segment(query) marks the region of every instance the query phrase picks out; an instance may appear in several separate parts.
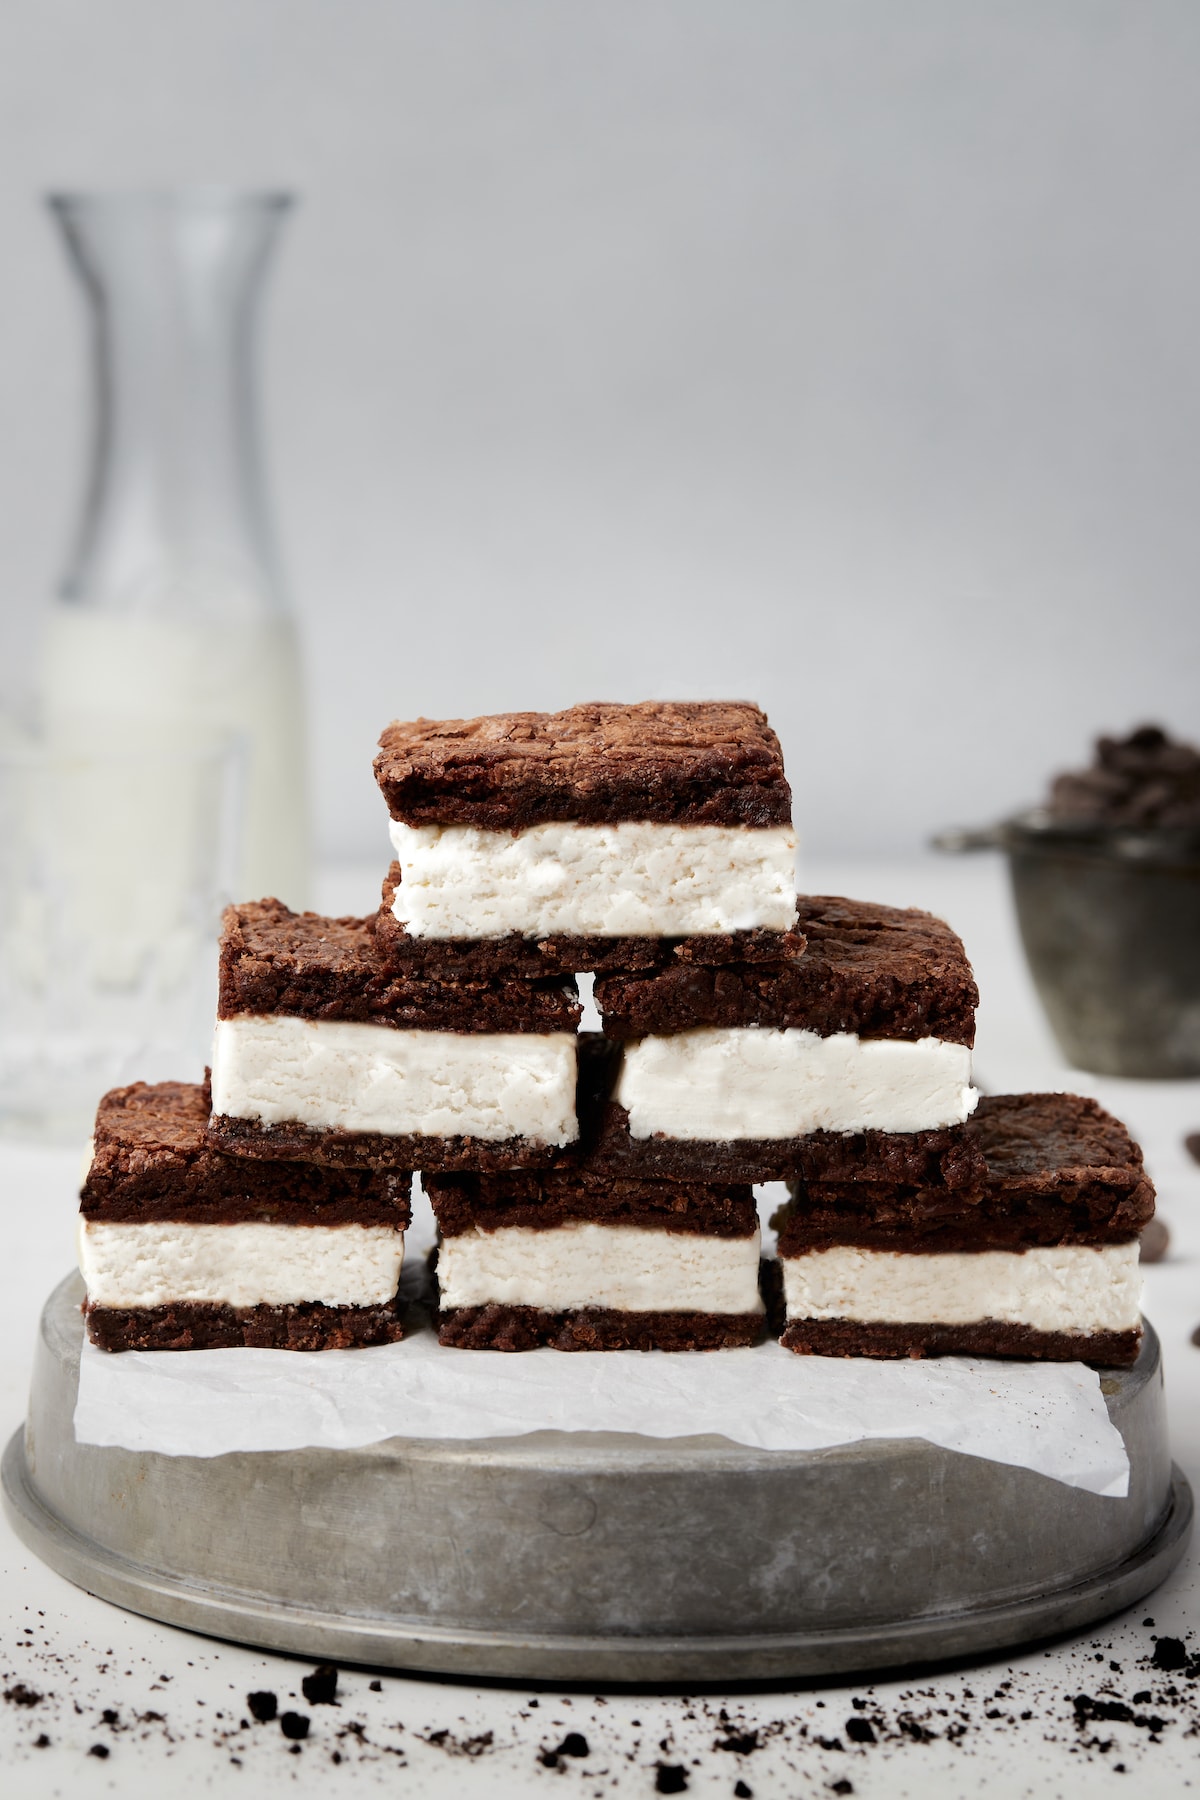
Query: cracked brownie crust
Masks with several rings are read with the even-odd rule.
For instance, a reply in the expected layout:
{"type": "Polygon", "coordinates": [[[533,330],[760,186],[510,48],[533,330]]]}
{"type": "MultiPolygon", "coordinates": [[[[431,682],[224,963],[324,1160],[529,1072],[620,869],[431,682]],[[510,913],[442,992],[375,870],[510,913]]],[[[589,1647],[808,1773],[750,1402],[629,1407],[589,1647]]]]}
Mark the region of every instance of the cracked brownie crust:
{"type": "Polygon", "coordinates": [[[912,1041],[929,1036],[970,1046],[974,1041],[978,991],[960,939],[943,921],[915,909],[897,909],[839,898],[799,896],[798,928],[807,941],[804,953],[771,963],[706,967],[683,961],[649,972],[604,974],[596,979],[595,996],[606,1034],[619,1039],[671,1034],[699,1027],[803,1028],[827,1036],[842,1032],[912,1041]]]}
{"type": "Polygon", "coordinates": [[[1145,1181],[1142,1152],[1121,1123],[1091,1099],[1073,1094],[1031,1094],[983,1097],[967,1128],[977,1139],[986,1161],[989,1184],[999,1190],[1050,1193],[1076,1188],[1135,1189],[1145,1181]]]}
{"type": "Polygon", "coordinates": [[[659,969],[676,961],[701,964],[758,963],[801,954],[806,942],[800,931],[777,932],[763,929],[721,934],[704,934],[681,939],[642,936],[618,937],[560,935],[530,940],[515,932],[493,939],[443,939],[411,936],[391,910],[401,878],[400,864],[393,862],[385,879],[380,910],[375,925],[379,959],[390,967],[446,982],[560,977],[582,972],[659,969]]]}
{"type": "Polygon", "coordinates": [[[422,1181],[443,1236],[452,1237],[478,1229],[488,1231],[511,1227],[550,1229],[569,1221],[638,1226],[678,1233],[727,1238],[751,1238],[759,1222],[750,1184],[718,1185],[642,1180],[585,1170],[495,1175],[435,1175],[422,1181]]]}
{"type": "Polygon", "coordinates": [[[213,1303],[179,1302],[152,1308],[109,1308],[84,1305],[86,1328],[91,1342],[106,1351],[145,1350],[187,1350],[213,1348],[250,1347],[306,1351],[355,1348],[398,1341],[404,1336],[400,1301],[360,1307],[308,1303],[237,1308],[213,1303]]]}
{"type": "Polygon", "coordinates": [[[572,978],[561,973],[540,982],[515,977],[510,970],[497,977],[475,974],[425,980],[384,960],[376,943],[376,918],[329,918],[311,913],[295,913],[275,898],[226,908],[220,945],[218,1018],[281,1014],[315,1019],[368,1023],[396,1028],[482,1033],[575,1031],[582,1012],[572,978]]]}
{"type": "Polygon", "coordinates": [[[464,824],[492,830],[517,830],[549,822],[607,823],[625,821],[764,827],[790,824],[791,798],[778,741],[760,708],[748,702],[651,702],[633,704],[585,703],[554,713],[510,713],[464,720],[393,722],[382,734],[374,769],[392,818],[411,824],[464,824]]]}
{"type": "Polygon", "coordinates": [[[1139,1330],[1082,1334],[1041,1332],[1027,1326],[988,1320],[965,1326],[926,1324],[864,1323],[842,1320],[808,1321],[791,1322],[781,1336],[782,1345],[800,1354],[885,1359],[913,1358],[950,1354],[1062,1361],[1082,1361],[1101,1366],[1130,1366],[1136,1361],[1143,1337],[1139,1330]]]}
{"type": "Polygon", "coordinates": [[[598,1308],[554,1313],[527,1306],[493,1304],[451,1309],[438,1314],[438,1343],[453,1347],[520,1352],[545,1345],[562,1351],[635,1350],[699,1351],[751,1346],[766,1333],[763,1313],[725,1315],[699,1312],[632,1312],[598,1308]]]}
{"type": "Polygon", "coordinates": [[[95,1128],[93,1157],[81,1191],[80,1213],[88,1219],[130,1223],[168,1221],[197,1225],[258,1221],[289,1225],[378,1225],[404,1229],[410,1221],[410,1177],[409,1171],[333,1170],[306,1163],[253,1162],[225,1155],[215,1148],[209,1134],[210,1095],[207,1085],[166,1082],[153,1085],[138,1083],[109,1092],[100,1102],[95,1128]]]}

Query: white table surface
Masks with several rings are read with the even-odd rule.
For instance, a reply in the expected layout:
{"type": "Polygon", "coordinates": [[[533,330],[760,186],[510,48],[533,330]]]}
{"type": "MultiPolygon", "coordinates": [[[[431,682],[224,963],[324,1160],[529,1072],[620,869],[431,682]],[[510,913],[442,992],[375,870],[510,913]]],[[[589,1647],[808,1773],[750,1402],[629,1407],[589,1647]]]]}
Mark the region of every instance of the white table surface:
{"type": "MultiPolygon", "coordinates": [[[[299,1687],[309,1665],[167,1629],[90,1598],[41,1566],[0,1522],[0,1790],[5,1796],[311,1793],[357,1788],[436,1796],[465,1794],[654,1795],[661,1765],[685,1771],[688,1794],[732,1796],[1035,1794],[1178,1792],[1200,1781],[1200,1679],[1165,1675],[1148,1665],[1154,1634],[1187,1637],[1197,1618],[1197,1549],[1149,1602],[1079,1638],[947,1673],[695,1696],[515,1689],[343,1670],[337,1707],[308,1706],[299,1687]],[[310,1734],[296,1754],[276,1724],[247,1724],[246,1692],[263,1688],[312,1720],[310,1734]],[[1075,1695],[1128,1702],[1138,1720],[1077,1724],[1075,1695]],[[571,1731],[584,1736],[587,1755],[540,1761],[571,1731]],[[873,1721],[875,1743],[850,1742],[844,1726],[855,1715],[873,1721]],[[731,1732],[756,1747],[715,1749],[731,1732]],[[24,1706],[21,1686],[42,1697],[24,1706]]],[[[1001,862],[923,858],[903,865],[829,865],[808,871],[809,888],[931,908],[949,919],[964,937],[982,989],[976,1072],[990,1092],[1062,1087],[1093,1094],[1125,1120],[1143,1145],[1173,1242],[1167,1262],[1147,1269],[1147,1310],[1163,1340],[1175,1459],[1200,1487],[1200,1353],[1189,1341],[1200,1314],[1200,1169],[1184,1153],[1182,1134],[1200,1128],[1200,1083],[1126,1083],[1067,1070],[1039,1015],[1016,941],[1001,862]]],[[[37,1316],[46,1294],[70,1265],[79,1153],[0,1144],[0,1199],[7,1301],[0,1313],[0,1427],[6,1437],[23,1414],[37,1316]]],[[[342,870],[327,878],[321,900],[331,910],[368,910],[377,891],[376,871],[342,870]]]]}

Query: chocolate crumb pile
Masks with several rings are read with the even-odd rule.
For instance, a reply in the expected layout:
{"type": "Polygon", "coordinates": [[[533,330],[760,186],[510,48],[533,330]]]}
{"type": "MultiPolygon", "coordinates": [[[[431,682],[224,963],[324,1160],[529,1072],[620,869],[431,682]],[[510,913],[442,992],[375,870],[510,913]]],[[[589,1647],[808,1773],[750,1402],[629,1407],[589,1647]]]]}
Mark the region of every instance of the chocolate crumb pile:
{"type": "Polygon", "coordinates": [[[173,1790],[170,1763],[227,1791],[274,1791],[270,1764],[301,1794],[353,1786],[395,1792],[396,1768],[411,1771],[410,1786],[432,1796],[470,1794],[478,1765],[480,1792],[522,1792],[555,1782],[562,1797],[699,1793],[751,1800],[786,1794],[853,1796],[918,1791],[924,1781],[943,1791],[972,1791],[1020,1762],[1022,1791],[1083,1792],[1089,1766],[1137,1778],[1146,1793],[1180,1791],[1200,1749],[1200,1641],[1160,1630],[1151,1616],[1114,1621],[1108,1633],[967,1670],[731,1696],[490,1690],[292,1660],[140,1627],[140,1640],[156,1656],[173,1655],[174,1677],[148,1656],[84,1649],[60,1650],[44,1612],[25,1612],[31,1623],[5,1635],[0,1656],[0,1760],[16,1793],[68,1792],[81,1758],[103,1763],[112,1792],[152,1770],[163,1792],[173,1790]]]}
{"type": "Polygon", "coordinates": [[[1052,783],[1047,809],[1053,819],[1110,826],[1200,828],[1200,749],[1172,739],[1157,725],[1143,725],[1124,738],[1102,736],[1097,740],[1093,764],[1088,770],[1060,774],[1052,783]]]}

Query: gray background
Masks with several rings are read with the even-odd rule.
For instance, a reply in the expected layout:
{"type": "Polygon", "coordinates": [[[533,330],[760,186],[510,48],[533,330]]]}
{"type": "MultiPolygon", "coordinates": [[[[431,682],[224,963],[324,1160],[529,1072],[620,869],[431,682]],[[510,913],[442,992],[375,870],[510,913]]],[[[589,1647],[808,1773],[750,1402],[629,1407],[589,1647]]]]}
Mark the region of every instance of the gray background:
{"type": "Polygon", "coordinates": [[[783,0],[422,0],[6,0],[0,12],[0,482],[4,681],[19,680],[73,523],[83,458],[83,315],[37,195],[46,186],[219,181],[294,185],[305,198],[282,245],[269,316],[267,395],[278,516],[308,649],[320,841],[327,854],[383,854],[381,809],[368,772],[373,738],[387,717],[562,705],[576,698],[730,694],[760,697],[784,738],[803,837],[817,854],[905,852],[941,823],[982,821],[1038,794],[1050,769],[1083,759],[1090,734],[1151,716],[1200,736],[1198,230],[1200,6],[1162,3],[783,0]]]}

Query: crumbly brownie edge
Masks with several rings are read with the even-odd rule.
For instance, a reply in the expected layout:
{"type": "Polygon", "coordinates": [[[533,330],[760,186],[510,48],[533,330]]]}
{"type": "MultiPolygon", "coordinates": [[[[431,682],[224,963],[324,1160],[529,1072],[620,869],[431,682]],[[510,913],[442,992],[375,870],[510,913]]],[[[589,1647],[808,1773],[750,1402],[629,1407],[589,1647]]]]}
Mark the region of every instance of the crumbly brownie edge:
{"type": "Polygon", "coordinates": [[[780,1338],[783,1346],[799,1354],[883,1359],[918,1358],[942,1355],[964,1355],[1032,1360],[1079,1361],[1107,1367],[1130,1366],[1136,1361],[1142,1342],[1141,1330],[1082,1334],[1042,1332],[1027,1326],[988,1320],[962,1326],[795,1319],[788,1323],[780,1338]]]}
{"type": "Polygon", "coordinates": [[[647,702],[631,705],[584,703],[557,713],[498,714],[465,720],[393,722],[383,732],[373,768],[392,818],[414,824],[464,824],[492,830],[517,830],[548,822],[609,823],[626,821],[764,827],[791,825],[791,798],[778,741],[760,708],[748,702],[647,702]]]}
{"type": "Polygon", "coordinates": [[[465,1136],[438,1137],[307,1129],[304,1125],[289,1123],[267,1126],[258,1121],[214,1114],[208,1127],[213,1142],[228,1155],[272,1161],[300,1161],[347,1169],[462,1171],[487,1172],[552,1166],[563,1153],[558,1147],[519,1137],[497,1141],[465,1136]]]}
{"type": "Polygon", "coordinates": [[[984,1172],[980,1152],[959,1126],[904,1134],[875,1131],[847,1134],[819,1131],[794,1139],[701,1141],[657,1137],[635,1138],[630,1135],[628,1111],[613,1100],[606,1103],[588,1158],[589,1167],[654,1179],[675,1179],[716,1182],[762,1182],[795,1178],[915,1183],[930,1182],[961,1189],[977,1184],[984,1172]]]}
{"type": "Polygon", "coordinates": [[[309,1303],[235,1308],[221,1304],[183,1301],[152,1308],[109,1308],[84,1304],[87,1337],[100,1349],[113,1352],[132,1350],[178,1350],[249,1347],[303,1351],[356,1348],[399,1341],[404,1335],[401,1302],[397,1301],[361,1307],[309,1303]]]}
{"type": "Polygon", "coordinates": [[[451,1308],[438,1313],[439,1344],[457,1348],[508,1351],[522,1351],[544,1346],[564,1351],[648,1350],[681,1351],[709,1351],[753,1345],[765,1335],[766,1322],[764,1313],[724,1314],[696,1312],[637,1312],[600,1308],[553,1312],[527,1306],[493,1304],[475,1307],[451,1308]]]}

